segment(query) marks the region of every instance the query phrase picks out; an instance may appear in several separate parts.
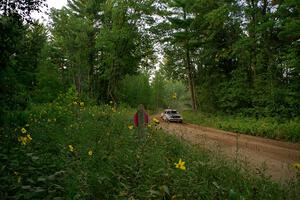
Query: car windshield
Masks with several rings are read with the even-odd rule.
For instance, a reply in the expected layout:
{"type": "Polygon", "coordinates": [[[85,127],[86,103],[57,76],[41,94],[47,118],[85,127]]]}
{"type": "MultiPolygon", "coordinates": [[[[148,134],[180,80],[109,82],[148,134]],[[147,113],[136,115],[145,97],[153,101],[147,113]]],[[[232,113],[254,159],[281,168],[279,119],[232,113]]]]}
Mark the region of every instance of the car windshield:
{"type": "Polygon", "coordinates": [[[173,114],[177,114],[177,111],[172,111],[169,113],[173,114]]]}

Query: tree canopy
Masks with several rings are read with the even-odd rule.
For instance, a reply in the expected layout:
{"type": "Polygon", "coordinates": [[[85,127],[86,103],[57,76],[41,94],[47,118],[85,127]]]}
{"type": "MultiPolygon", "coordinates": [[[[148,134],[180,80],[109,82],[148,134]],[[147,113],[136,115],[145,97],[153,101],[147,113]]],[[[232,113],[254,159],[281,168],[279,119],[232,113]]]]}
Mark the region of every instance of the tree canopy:
{"type": "Polygon", "coordinates": [[[61,9],[51,9],[51,20],[47,27],[33,21],[30,17],[31,11],[39,11],[46,2],[41,1],[1,1],[1,28],[1,60],[1,113],[8,113],[12,110],[24,109],[31,101],[40,102],[53,101],[59,93],[63,93],[73,86],[81,97],[99,103],[109,102],[135,104],[126,97],[135,90],[136,84],[141,84],[151,92],[142,93],[150,98],[148,102],[150,107],[167,106],[162,91],[168,81],[181,81],[190,95],[184,102],[193,109],[211,112],[238,113],[255,116],[277,116],[288,118],[299,116],[300,79],[299,52],[300,31],[299,26],[299,2],[295,0],[272,1],[268,0],[247,0],[243,1],[231,0],[224,1],[186,0],[155,0],[135,1],[131,0],[121,1],[117,0],[97,1],[70,0],[66,6],[61,9]],[[148,84],[144,82],[147,78],[148,84]]]}

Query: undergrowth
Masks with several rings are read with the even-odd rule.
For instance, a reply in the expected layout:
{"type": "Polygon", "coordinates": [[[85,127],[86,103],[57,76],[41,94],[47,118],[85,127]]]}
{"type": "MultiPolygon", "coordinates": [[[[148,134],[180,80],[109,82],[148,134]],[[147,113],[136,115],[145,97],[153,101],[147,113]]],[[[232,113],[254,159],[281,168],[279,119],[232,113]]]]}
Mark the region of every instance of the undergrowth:
{"type": "Polygon", "coordinates": [[[166,134],[152,123],[143,139],[137,139],[136,129],[132,127],[132,120],[133,110],[113,107],[109,105],[97,106],[88,105],[76,98],[75,94],[70,93],[60,97],[55,103],[40,105],[32,105],[30,109],[20,115],[15,114],[16,129],[6,128],[1,128],[0,153],[0,160],[1,164],[0,173],[0,199],[118,199],[122,200],[147,199],[239,199],[295,199],[299,197],[299,182],[294,182],[286,186],[282,186],[263,176],[255,177],[249,172],[218,157],[207,151],[201,150],[166,134]],[[181,159],[185,168],[174,165],[181,159]],[[19,137],[24,137],[22,141],[19,137]]]}
{"type": "Polygon", "coordinates": [[[300,119],[297,118],[289,120],[282,120],[274,118],[269,117],[261,118],[257,119],[253,117],[245,117],[233,116],[217,114],[212,114],[197,112],[187,111],[183,112],[184,119],[186,122],[217,128],[228,131],[230,131],[269,138],[273,139],[289,141],[294,142],[300,142],[300,119]]]}

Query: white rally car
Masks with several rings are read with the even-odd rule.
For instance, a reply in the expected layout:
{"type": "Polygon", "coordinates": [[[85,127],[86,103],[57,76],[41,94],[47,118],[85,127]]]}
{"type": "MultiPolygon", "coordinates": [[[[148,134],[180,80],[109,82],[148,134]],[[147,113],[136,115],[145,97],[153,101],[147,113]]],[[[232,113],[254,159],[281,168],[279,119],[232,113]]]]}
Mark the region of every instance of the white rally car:
{"type": "Polygon", "coordinates": [[[183,122],[183,118],[182,117],[177,110],[173,109],[165,109],[163,113],[161,113],[161,117],[164,121],[171,122],[177,122],[181,123],[183,122]]]}

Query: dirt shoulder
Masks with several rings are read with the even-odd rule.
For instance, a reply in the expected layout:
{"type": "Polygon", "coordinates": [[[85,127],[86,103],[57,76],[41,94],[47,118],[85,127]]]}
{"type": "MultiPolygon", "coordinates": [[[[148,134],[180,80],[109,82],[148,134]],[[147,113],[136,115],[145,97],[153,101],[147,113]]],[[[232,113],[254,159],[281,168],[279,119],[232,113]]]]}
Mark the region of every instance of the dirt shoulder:
{"type": "Polygon", "coordinates": [[[291,166],[292,164],[300,162],[300,144],[284,142],[252,136],[234,133],[196,125],[183,123],[184,124],[160,122],[160,126],[170,134],[173,134],[181,138],[199,146],[213,151],[221,153],[232,159],[237,159],[248,163],[250,167],[258,172],[263,166],[267,175],[271,176],[272,179],[276,181],[283,182],[296,175],[295,170],[291,166]]]}

